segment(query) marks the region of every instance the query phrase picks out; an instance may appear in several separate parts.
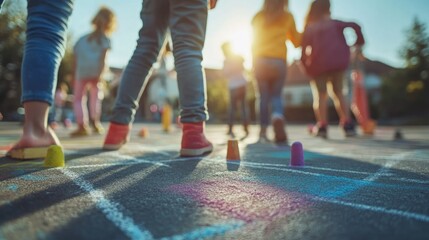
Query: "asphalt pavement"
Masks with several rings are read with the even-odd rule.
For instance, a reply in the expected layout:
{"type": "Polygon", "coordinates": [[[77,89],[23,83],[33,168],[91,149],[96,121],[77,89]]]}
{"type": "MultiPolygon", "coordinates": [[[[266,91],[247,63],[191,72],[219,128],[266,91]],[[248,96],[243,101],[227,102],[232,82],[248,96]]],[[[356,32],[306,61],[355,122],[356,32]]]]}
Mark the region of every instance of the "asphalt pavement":
{"type": "Polygon", "coordinates": [[[0,239],[429,239],[429,127],[401,127],[402,140],[394,140],[396,127],[379,127],[374,136],[359,136],[346,139],[336,125],[329,126],[329,139],[315,138],[307,134],[307,127],[303,125],[287,125],[289,143],[299,142],[303,144],[305,167],[290,166],[291,146],[257,142],[258,127],[252,124],[250,137],[240,139],[244,134],[237,125],[236,131],[241,161],[227,161],[227,128],[223,125],[207,125],[207,136],[215,145],[214,151],[207,156],[188,158],[178,157],[182,130],[173,125],[171,133],[163,132],[160,124],[134,124],[130,142],[119,151],[101,151],[104,136],[95,135],[79,138],[70,138],[69,133],[73,130],[60,127],[56,129],[65,149],[66,166],[62,168],[43,168],[43,159],[28,161],[17,161],[4,157],[7,148],[19,138],[22,126],[17,123],[0,122],[0,239]],[[144,138],[138,134],[144,127],[148,133],[144,138]]]}

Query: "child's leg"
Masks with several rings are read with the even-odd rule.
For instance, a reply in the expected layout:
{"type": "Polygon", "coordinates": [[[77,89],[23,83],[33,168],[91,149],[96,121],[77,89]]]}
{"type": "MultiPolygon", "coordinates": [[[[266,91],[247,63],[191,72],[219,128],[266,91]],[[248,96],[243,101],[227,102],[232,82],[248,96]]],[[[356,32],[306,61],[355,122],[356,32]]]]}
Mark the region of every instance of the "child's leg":
{"type": "Polygon", "coordinates": [[[254,68],[255,70],[255,75],[257,82],[259,94],[259,118],[261,131],[260,134],[261,136],[266,137],[266,130],[269,124],[270,120],[270,110],[269,105],[270,93],[270,89],[268,81],[269,79],[266,78],[264,68],[265,64],[264,63],[264,59],[256,59],[254,68]]]}
{"type": "Polygon", "coordinates": [[[320,76],[315,79],[310,81],[310,85],[312,90],[313,96],[313,108],[315,115],[318,124],[327,124],[327,104],[328,96],[326,86],[326,81],[327,77],[325,76],[320,76]]]}
{"type": "Polygon", "coordinates": [[[208,119],[206,96],[206,85],[205,78],[201,64],[202,60],[202,50],[204,45],[206,28],[208,6],[207,5],[207,0],[175,0],[170,2],[171,17],[169,24],[171,32],[173,44],[173,51],[176,66],[181,108],[181,122],[188,123],[202,122],[208,119]]]}
{"type": "Polygon", "coordinates": [[[348,121],[349,120],[349,116],[348,105],[342,91],[343,89],[343,78],[344,74],[341,70],[341,72],[337,72],[332,74],[332,78],[328,85],[329,87],[329,94],[333,100],[337,113],[340,119],[340,123],[344,123],[348,121]]]}
{"type": "Polygon", "coordinates": [[[275,117],[279,118],[283,118],[284,109],[284,105],[282,99],[282,92],[286,76],[286,65],[285,61],[279,59],[279,60],[275,59],[277,60],[273,60],[272,64],[275,65],[278,70],[278,75],[270,87],[272,107],[272,116],[275,117]]]}
{"type": "Polygon", "coordinates": [[[248,118],[248,114],[246,98],[246,86],[243,86],[239,88],[239,100],[238,100],[240,105],[242,121],[245,128],[246,129],[249,122],[248,118]]]}
{"type": "Polygon", "coordinates": [[[234,122],[235,115],[237,103],[237,89],[230,89],[229,94],[230,92],[230,103],[229,108],[228,121],[229,129],[228,133],[232,133],[232,130],[234,122]]]}
{"type": "Polygon", "coordinates": [[[100,89],[101,83],[97,80],[99,79],[94,79],[89,82],[89,102],[90,118],[93,123],[98,123],[101,121],[100,120],[102,101],[104,97],[104,94],[101,88],[100,89]]]}
{"type": "MultiPolygon", "coordinates": [[[[111,121],[112,122],[124,125],[130,124],[134,119],[135,114],[138,107],[138,103],[153,64],[156,62],[161,48],[164,44],[169,18],[169,5],[168,1],[162,0],[144,0],[140,16],[144,24],[139,33],[139,38],[137,42],[137,46],[123,73],[118,91],[111,121]]],[[[189,42],[186,38],[182,43],[189,42]]]]}
{"type": "Polygon", "coordinates": [[[286,62],[283,60],[276,59],[271,63],[276,66],[278,72],[278,76],[274,80],[271,85],[271,91],[272,113],[272,124],[274,132],[275,140],[276,143],[287,143],[287,135],[285,130],[284,109],[284,105],[282,99],[282,92],[286,75],[286,62]]]}
{"type": "Polygon", "coordinates": [[[85,80],[75,80],[74,83],[74,89],[73,106],[75,117],[76,123],[78,124],[79,128],[82,128],[87,125],[88,121],[88,117],[87,100],[86,91],[87,81],[85,80]]]}
{"type": "Polygon", "coordinates": [[[24,57],[22,65],[22,83],[23,93],[22,100],[26,114],[23,129],[23,134],[18,142],[13,149],[19,148],[47,146],[53,144],[60,145],[60,143],[57,137],[47,126],[47,119],[49,107],[53,102],[53,93],[55,88],[57,72],[61,59],[64,53],[68,19],[72,12],[73,0],[57,1],[44,0],[46,1],[30,1],[27,6],[28,10],[27,29],[27,39],[25,44],[24,57]]]}
{"type": "Polygon", "coordinates": [[[173,51],[177,73],[181,111],[181,121],[183,124],[183,131],[180,154],[182,156],[198,156],[212,151],[213,146],[206,138],[204,134],[204,123],[208,118],[205,76],[201,65],[202,59],[202,49],[204,44],[208,9],[207,0],[174,0],[170,1],[170,12],[171,10],[169,25],[173,43],[173,51]]]}

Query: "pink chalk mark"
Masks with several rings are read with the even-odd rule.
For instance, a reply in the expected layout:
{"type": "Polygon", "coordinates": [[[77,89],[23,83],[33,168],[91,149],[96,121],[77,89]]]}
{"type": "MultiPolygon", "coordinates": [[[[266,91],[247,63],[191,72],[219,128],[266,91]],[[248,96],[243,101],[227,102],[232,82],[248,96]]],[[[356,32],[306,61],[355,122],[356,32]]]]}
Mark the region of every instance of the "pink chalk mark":
{"type": "Polygon", "coordinates": [[[248,223],[256,220],[261,221],[271,221],[292,214],[298,210],[311,204],[303,199],[305,197],[301,197],[294,193],[289,193],[283,190],[267,185],[256,183],[245,182],[232,180],[213,180],[194,183],[173,185],[166,189],[190,197],[202,205],[209,207],[227,215],[248,223]]]}

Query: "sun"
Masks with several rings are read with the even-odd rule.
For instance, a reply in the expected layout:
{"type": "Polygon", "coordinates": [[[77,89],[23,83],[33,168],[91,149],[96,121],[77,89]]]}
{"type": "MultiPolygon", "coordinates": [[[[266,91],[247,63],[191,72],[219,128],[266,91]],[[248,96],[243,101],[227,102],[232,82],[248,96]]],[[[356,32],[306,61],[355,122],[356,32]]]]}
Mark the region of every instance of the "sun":
{"type": "Polygon", "coordinates": [[[252,33],[250,28],[243,28],[231,34],[231,38],[230,36],[229,40],[231,43],[232,49],[235,53],[240,55],[244,58],[246,62],[250,62],[251,60],[251,51],[252,37],[252,33]]]}

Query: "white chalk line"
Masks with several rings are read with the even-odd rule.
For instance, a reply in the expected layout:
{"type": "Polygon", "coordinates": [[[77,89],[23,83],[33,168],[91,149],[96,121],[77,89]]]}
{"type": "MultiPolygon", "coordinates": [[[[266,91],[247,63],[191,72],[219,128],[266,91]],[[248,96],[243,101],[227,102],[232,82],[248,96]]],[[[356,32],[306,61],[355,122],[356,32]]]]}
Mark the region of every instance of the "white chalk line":
{"type": "MultiPolygon", "coordinates": [[[[236,163],[231,161],[227,164],[231,164],[242,165],[251,168],[272,170],[289,172],[315,176],[322,177],[332,176],[331,175],[302,171],[293,169],[290,167],[282,165],[284,167],[270,167],[268,163],[267,166],[263,166],[267,164],[245,163],[247,162],[236,163]]],[[[416,179],[389,177],[394,175],[385,170],[381,171],[377,172],[377,178],[382,176],[384,177],[388,177],[387,179],[392,181],[412,183],[423,184],[428,184],[429,182],[424,180],[416,179]]],[[[357,174],[365,175],[370,173],[366,172],[352,171],[345,170],[345,171],[334,169],[324,168],[320,169],[317,167],[313,167],[305,166],[303,167],[294,167],[297,169],[308,169],[323,170],[337,172],[343,172],[357,174]]],[[[354,180],[366,182],[374,182],[370,180],[372,179],[367,179],[359,180],[350,178],[354,180]]],[[[343,177],[346,178],[348,177],[343,177]]]]}
{"type": "Polygon", "coordinates": [[[350,207],[362,210],[367,210],[375,212],[378,212],[391,215],[399,216],[411,219],[427,222],[429,222],[429,216],[422,214],[409,212],[400,210],[384,208],[385,207],[380,207],[363,204],[348,202],[334,199],[330,199],[318,197],[311,197],[311,199],[318,201],[319,201],[341,205],[350,207]]]}
{"type": "MultiPolygon", "coordinates": [[[[359,171],[349,170],[337,169],[322,167],[304,166],[299,168],[304,169],[310,169],[335,172],[349,173],[356,174],[367,175],[372,174],[371,172],[359,171]]],[[[284,164],[280,164],[264,163],[246,162],[244,162],[245,165],[262,166],[282,167],[290,167],[284,164]]],[[[389,176],[392,174],[386,174],[389,176]]]]}
{"type": "MultiPolygon", "coordinates": [[[[429,216],[422,214],[409,212],[405,211],[374,206],[343,201],[330,198],[312,197],[313,200],[321,201],[341,205],[346,206],[363,210],[368,210],[381,213],[399,216],[420,221],[429,222],[429,216]]],[[[414,152],[406,152],[404,153],[397,154],[389,157],[387,162],[375,173],[365,178],[364,180],[368,184],[359,185],[355,191],[367,185],[372,182],[376,181],[378,179],[382,176],[390,171],[390,168],[402,161],[408,155],[414,152]]]]}
{"type": "Polygon", "coordinates": [[[133,219],[123,214],[118,208],[119,204],[110,200],[105,197],[104,193],[100,190],[96,190],[92,185],[77,174],[67,169],[63,168],[60,171],[67,176],[78,186],[83,190],[88,193],[98,209],[115,225],[127,236],[131,239],[135,240],[142,239],[153,239],[152,234],[147,230],[143,229],[134,223],[133,219]]]}

